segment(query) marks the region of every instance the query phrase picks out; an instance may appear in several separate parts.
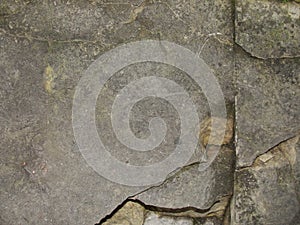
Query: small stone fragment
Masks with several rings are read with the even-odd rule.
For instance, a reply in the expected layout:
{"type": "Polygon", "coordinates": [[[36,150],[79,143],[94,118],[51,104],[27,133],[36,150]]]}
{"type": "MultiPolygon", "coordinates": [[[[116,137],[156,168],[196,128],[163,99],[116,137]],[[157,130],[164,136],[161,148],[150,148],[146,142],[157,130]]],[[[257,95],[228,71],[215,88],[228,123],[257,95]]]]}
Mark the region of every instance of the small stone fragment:
{"type": "Polygon", "coordinates": [[[103,225],[143,225],[144,218],[145,214],[145,210],[143,206],[137,203],[130,201],[129,201],[120,209],[109,219],[105,222],[104,221],[103,225]]]}
{"type": "Polygon", "coordinates": [[[192,219],[188,218],[178,218],[162,216],[153,212],[149,212],[146,214],[146,218],[144,224],[145,225],[193,225],[193,223],[192,219]]]}

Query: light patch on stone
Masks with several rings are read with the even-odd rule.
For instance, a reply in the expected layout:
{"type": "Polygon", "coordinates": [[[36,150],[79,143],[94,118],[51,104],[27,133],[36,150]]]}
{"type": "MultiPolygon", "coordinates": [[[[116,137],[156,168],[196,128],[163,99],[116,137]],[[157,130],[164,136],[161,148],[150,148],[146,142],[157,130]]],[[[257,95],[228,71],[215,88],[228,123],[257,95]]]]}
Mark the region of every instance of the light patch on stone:
{"type": "Polygon", "coordinates": [[[265,163],[273,158],[273,155],[269,153],[267,153],[259,157],[259,160],[263,162],[264,163],[265,163]]]}
{"type": "Polygon", "coordinates": [[[291,18],[295,19],[299,19],[300,17],[300,9],[298,5],[296,4],[289,4],[288,7],[288,13],[291,17],[291,18]]]}
{"type": "Polygon", "coordinates": [[[44,87],[47,92],[51,94],[53,91],[54,84],[54,80],[55,80],[57,76],[54,72],[53,68],[49,65],[45,68],[44,73],[44,87]]]}
{"type": "Polygon", "coordinates": [[[200,138],[200,142],[203,147],[206,147],[207,144],[220,145],[220,136],[221,136],[220,132],[222,132],[222,128],[213,130],[213,133],[211,127],[212,121],[216,121],[217,126],[221,126],[224,122],[225,120],[226,124],[226,128],[224,137],[221,143],[221,145],[227,144],[231,141],[233,134],[233,119],[231,118],[226,119],[222,118],[214,117],[211,117],[207,118],[201,123],[200,128],[200,135],[199,133],[200,138]]]}
{"type": "Polygon", "coordinates": [[[297,152],[295,148],[296,145],[300,138],[300,136],[296,136],[296,137],[291,139],[287,142],[285,142],[280,145],[280,149],[286,158],[290,163],[293,167],[294,166],[297,160],[297,152]]]}
{"type": "Polygon", "coordinates": [[[137,203],[129,201],[120,209],[109,219],[101,225],[143,225],[144,218],[145,214],[145,210],[143,206],[137,203]]]}
{"type": "Polygon", "coordinates": [[[296,162],[296,151],[295,146],[296,144],[299,140],[299,136],[296,137],[291,139],[285,142],[284,142],[270,150],[270,151],[258,157],[255,161],[253,165],[253,168],[259,168],[264,167],[264,165],[271,167],[279,167],[287,163],[288,162],[292,167],[296,162]]]}
{"type": "Polygon", "coordinates": [[[171,217],[161,216],[153,212],[148,212],[145,220],[144,225],[193,225],[193,223],[192,219],[186,218],[175,218],[171,217]]]}

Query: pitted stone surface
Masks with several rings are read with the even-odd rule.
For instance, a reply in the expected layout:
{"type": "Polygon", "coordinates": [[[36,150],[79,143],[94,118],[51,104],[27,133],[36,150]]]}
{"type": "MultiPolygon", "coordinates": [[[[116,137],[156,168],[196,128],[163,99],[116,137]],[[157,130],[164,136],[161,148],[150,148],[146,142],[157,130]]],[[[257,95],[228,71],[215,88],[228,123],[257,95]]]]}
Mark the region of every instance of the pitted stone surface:
{"type": "Polygon", "coordinates": [[[299,57],[300,55],[299,45],[300,33],[300,4],[293,1],[288,2],[284,1],[268,0],[236,0],[236,15],[235,20],[236,42],[252,55],[259,58],[282,58],[299,57]]]}

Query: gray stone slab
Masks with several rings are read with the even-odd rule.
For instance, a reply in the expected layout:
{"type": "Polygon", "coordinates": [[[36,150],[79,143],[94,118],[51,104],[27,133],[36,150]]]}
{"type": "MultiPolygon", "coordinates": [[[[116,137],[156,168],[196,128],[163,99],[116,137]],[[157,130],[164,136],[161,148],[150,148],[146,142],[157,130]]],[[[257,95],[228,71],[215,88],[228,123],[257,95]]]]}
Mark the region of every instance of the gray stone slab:
{"type": "MultiPolygon", "coordinates": [[[[89,224],[94,224],[105,214],[107,214],[134,192],[132,188],[120,186],[102,178],[87,165],[76,147],[72,133],[71,118],[71,106],[72,94],[67,91],[68,86],[60,87],[53,87],[53,92],[49,93],[45,89],[44,71],[47,67],[47,43],[29,42],[25,40],[15,40],[2,34],[1,39],[1,68],[1,99],[1,119],[2,123],[1,134],[1,200],[0,213],[4,224],[89,224]]],[[[59,74],[58,80],[62,79],[63,74],[53,70],[59,74]]]]}
{"type": "Polygon", "coordinates": [[[300,188],[299,183],[299,154],[300,150],[299,145],[299,136],[283,143],[266,153],[257,158],[252,167],[244,168],[236,172],[235,181],[235,190],[232,203],[231,212],[232,225],[255,224],[271,224],[278,225],[285,224],[290,225],[299,224],[299,217],[300,203],[299,192],[300,188]]]}
{"type": "MultiPolygon", "coordinates": [[[[233,50],[232,46],[233,28],[231,21],[232,7],[229,1],[163,2],[146,2],[141,5],[137,2],[105,3],[100,1],[52,2],[37,1],[33,2],[19,2],[9,1],[1,4],[0,37],[1,53],[1,96],[0,118],[1,122],[1,166],[0,221],[7,224],[94,224],[111,212],[128,197],[144,190],[148,187],[129,187],[114,183],[102,177],[91,169],[84,160],[75,142],[72,127],[72,104],[75,88],[86,68],[101,54],[118,45],[132,41],[147,39],[166,40],[175,42],[199,53],[219,80],[228,104],[234,101],[233,72],[233,50]]],[[[125,75],[116,74],[116,78],[110,82],[100,95],[108,98],[98,101],[97,121],[99,129],[107,124],[105,110],[118,90],[128,83],[132,77],[138,78],[143,73],[150,73],[154,66],[146,63],[137,71],[134,66],[127,68],[123,71],[125,75]]],[[[197,106],[200,121],[209,113],[208,105],[200,88],[181,72],[170,67],[162,66],[153,71],[172,78],[188,90],[197,106]]],[[[138,154],[129,154],[133,159],[123,152],[124,148],[119,147],[112,150],[111,154],[122,161],[134,164],[145,164],[145,158],[138,154]]],[[[194,203],[196,208],[203,204],[208,207],[213,198],[205,202],[194,202],[179,196],[173,206],[171,198],[163,204],[173,207],[185,207],[194,203]]],[[[146,116],[132,124],[132,128],[139,137],[147,137],[146,116]]],[[[217,179],[227,189],[218,191],[217,196],[229,193],[228,182],[213,176],[221,171],[216,171],[210,174],[212,180],[217,179]]],[[[133,116],[145,112],[152,103],[150,99],[144,103],[145,107],[136,106],[133,116]]],[[[175,117],[168,112],[172,108],[161,109],[163,115],[172,121],[175,117]]],[[[195,167],[189,176],[203,176],[195,167]]],[[[190,191],[195,197],[200,190],[192,185],[190,191]]],[[[148,163],[156,162],[160,158],[154,155],[148,163]]],[[[102,137],[109,136],[109,126],[105,132],[101,132],[102,137]]],[[[168,152],[175,143],[168,145],[162,157],[168,152]]],[[[107,145],[113,146],[114,142],[108,138],[107,145]]],[[[163,101],[154,106],[159,109],[163,101]]],[[[177,123],[173,126],[172,132],[176,131],[177,123]]],[[[228,164],[228,171],[228,175],[232,164],[228,164]]],[[[144,193],[152,198],[152,193],[144,193]]]]}
{"type": "Polygon", "coordinates": [[[299,44],[300,34],[300,4],[293,1],[277,1],[255,0],[235,0],[236,7],[235,8],[236,12],[235,23],[236,43],[243,47],[248,52],[253,56],[261,58],[275,58],[298,57],[300,56],[299,44]]]}
{"type": "Polygon", "coordinates": [[[300,91],[299,87],[300,77],[299,58],[291,59],[280,59],[258,60],[250,57],[242,51],[236,51],[236,62],[237,84],[238,91],[236,105],[236,125],[237,145],[236,149],[237,155],[237,165],[241,167],[250,165],[258,155],[262,154],[276,145],[285,140],[296,135],[300,128],[300,91]]]}
{"type": "Polygon", "coordinates": [[[232,195],[234,164],[234,151],[224,146],[215,160],[207,170],[201,172],[198,170],[199,164],[193,165],[179,172],[172,177],[168,178],[163,184],[158,187],[153,187],[147,191],[135,197],[146,204],[169,209],[172,208],[182,208],[182,201],[184,201],[186,207],[192,207],[200,209],[209,209],[212,205],[223,197],[232,195]]]}

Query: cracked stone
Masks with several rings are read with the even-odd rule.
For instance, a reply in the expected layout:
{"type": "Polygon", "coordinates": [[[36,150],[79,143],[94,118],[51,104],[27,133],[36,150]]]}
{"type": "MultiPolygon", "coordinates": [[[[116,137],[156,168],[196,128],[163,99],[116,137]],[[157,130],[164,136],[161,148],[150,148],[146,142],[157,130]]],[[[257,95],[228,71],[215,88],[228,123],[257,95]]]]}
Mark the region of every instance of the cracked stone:
{"type": "Polygon", "coordinates": [[[144,224],[144,220],[145,214],[146,212],[144,207],[138,203],[133,202],[131,201],[127,201],[124,206],[117,211],[112,217],[103,223],[100,224],[105,225],[117,225],[115,224],[122,225],[142,225],[144,224]]]}
{"type": "MultiPolygon", "coordinates": [[[[199,222],[204,221],[204,222],[208,220],[208,218],[214,218],[214,220],[220,221],[224,219],[227,215],[226,215],[230,199],[231,196],[224,196],[226,197],[222,197],[214,203],[213,204],[210,208],[204,209],[200,209],[192,207],[178,208],[164,208],[154,207],[154,212],[156,210],[157,210],[161,216],[176,217],[184,217],[193,218],[197,221],[199,222]]],[[[153,208],[151,205],[150,208],[153,208]]]]}
{"type": "MultiPolygon", "coordinates": [[[[183,0],[176,2],[171,1],[161,2],[155,1],[145,4],[144,10],[137,10],[132,23],[126,23],[134,9],[140,5],[140,1],[111,3],[98,0],[90,1],[79,0],[75,2],[7,1],[0,4],[0,69],[1,77],[0,90],[1,146],[0,172],[1,176],[0,197],[0,221],[4,224],[95,224],[111,212],[129,197],[145,191],[150,187],[129,187],[114,183],[100,176],[87,165],[75,142],[72,129],[72,104],[75,88],[84,71],[99,55],[120,44],[146,39],[168,40],[186,47],[198,53],[210,67],[220,82],[227,103],[234,102],[233,69],[233,41],[232,8],[231,1],[205,1],[187,2],[183,0]]],[[[173,124],[169,137],[171,141],[162,152],[158,150],[148,158],[130,151],[111,138],[107,118],[110,101],[124,85],[144,74],[157,74],[173,80],[183,86],[192,97],[197,106],[200,121],[209,114],[209,105],[199,87],[183,72],[166,65],[152,65],[146,64],[124,68],[123,75],[119,72],[99,95],[96,111],[96,120],[98,128],[105,127],[105,132],[99,132],[102,139],[109,137],[105,144],[112,148],[111,154],[121,161],[135,165],[157,162],[168,155],[177,142],[178,136],[174,135],[178,128],[178,124],[173,124]]],[[[229,163],[224,171],[227,177],[222,179],[211,173],[210,178],[220,180],[220,187],[213,197],[209,195],[205,204],[208,208],[225,194],[231,193],[229,186],[232,166],[233,154],[226,150],[225,161],[229,163]]],[[[136,106],[132,114],[138,118],[131,124],[134,135],[141,138],[148,137],[147,121],[152,115],[138,116],[151,106],[153,99],[148,99],[136,106]]],[[[157,113],[161,111],[167,122],[175,121],[177,114],[171,115],[172,109],[171,105],[161,108],[163,101],[154,104],[157,113]]],[[[176,201],[166,200],[165,205],[180,207],[186,207],[194,201],[177,195],[176,201]]],[[[200,175],[196,166],[189,172],[189,180],[200,175]]],[[[199,189],[195,182],[188,190],[192,193],[199,189]]],[[[151,192],[143,195],[151,197],[151,192]]],[[[214,173],[221,176],[214,168],[214,173]]],[[[181,177],[185,183],[189,181],[181,177]]],[[[183,192],[179,188],[177,193],[183,192]]]]}
{"type": "MultiPolygon", "coordinates": [[[[145,203],[145,204],[163,208],[172,208],[193,207],[199,209],[209,209],[213,204],[224,196],[230,196],[232,192],[234,165],[234,151],[226,147],[222,147],[217,157],[210,167],[203,171],[198,171],[199,165],[195,164],[184,169],[169,178],[160,186],[151,188],[145,192],[135,196],[135,198],[145,203]],[[184,207],[182,203],[184,200],[184,207]]],[[[206,210],[209,213],[215,213],[220,216],[224,214],[224,211],[228,202],[228,198],[224,203],[215,208],[212,208],[212,211],[206,210]]],[[[210,150],[212,151],[216,147],[211,146],[210,150]]],[[[194,213],[194,217],[196,217],[196,213],[194,213]]]]}
{"type": "Polygon", "coordinates": [[[252,55],[259,58],[282,58],[299,57],[300,55],[299,49],[300,29],[300,4],[292,1],[288,2],[280,1],[252,0],[236,0],[236,15],[235,19],[236,33],[236,42],[252,55]]]}
{"type": "MultiPolygon", "coordinates": [[[[258,0],[236,1],[235,35],[232,22],[233,8],[231,0],[221,1],[157,1],[105,2],[98,0],[58,1],[6,1],[0,3],[0,100],[0,137],[1,141],[0,176],[0,224],[10,225],[15,224],[94,224],[104,218],[129,197],[141,200],[149,206],[157,208],[160,212],[151,212],[146,219],[149,223],[166,221],[177,224],[185,220],[192,221],[181,217],[192,217],[195,224],[222,224],[231,209],[232,225],[253,224],[299,224],[300,179],[299,142],[292,138],[299,130],[299,58],[293,58],[299,56],[299,4],[293,2],[285,3],[258,0]],[[211,166],[206,171],[199,171],[199,156],[193,157],[191,165],[176,170],[161,184],[149,187],[129,187],[114,183],[100,176],[86,164],[75,142],[72,130],[72,104],[75,88],[84,71],[99,55],[121,44],[144,39],[168,40],[189,48],[200,56],[209,66],[217,78],[223,91],[227,105],[233,103],[236,94],[236,111],[237,171],[234,185],[235,154],[232,148],[233,120],[228,121],[230,128],[226,134],[221,151],[211,166]],[[255,58],[250,56],[237,47],[234,53],[234,34],[238,44],[255,58]],[[261,60],[256,58],[292,58],[261,60]],[[233,194],[232,209],[228,207],[233,194]],[[235,85],[234,75],[238,79],[235,85]]],[[[168,144],[145,155],[122,146],[112,134],[109,109],[119,91],[132,80],[156,74],[173,80],[185,88],[197,106],[200,121],[209,116],[209,105],[199,87],[183,72],[170,66],[145,63],[127,67],[115,74],[99,94],[96,111],[96,122],[99,129],[106,128],[99,135],[111,149],[111,155],[121,161],[134,165],[148,165],[159,161],[169,155],[177,144],[180,128],[177,116],[170,104],[149,98],[140,102],[133,107],[131,129],[138,138],[145,138],[149,136],[148,122],[151,117],[158,115],[165,119],[170,131],[167,136],[168,144]]],[[[143,224],[145,210],[141,205],[129,201],[107,220],[105,224],[143,224]]],[[[205,147],[208,142],[209,120],[205,120],[200,143],[205,147]]],[[[209,146],[208,154],[216,152],[217,146],[209,146]]],[[[199,124],[194,125],[199,130],[199,124]]]]}
{"type": "Polygon", "coordinates": [[[259,156],[255,161],[252,166],[241,169],[236,172],[235,179],[235,189],[233,198],[231,216],[233,225],[254,224],[266,224],[279,225],[283,224],[290,225],[299,224],[300,218],[300,195],[299,176],[300,160],[299,135],[282,143],[272,149],[263,155],[259,156]]]}
{"type": "Polygon", "coordinates": [[[236,54],[236,63],[237,85],[238,91],[236,99],[236,134],[238,138],[236,147],[237,161],[237,166],[242,167],[251,165],[256,157],[277,145],[281,142],[294,136],[300,129],[300,88],[299,90],[300,75],[299,58],[291,59],[280,59],[258,60],[250,57],[238,47],[236,54]]]}

